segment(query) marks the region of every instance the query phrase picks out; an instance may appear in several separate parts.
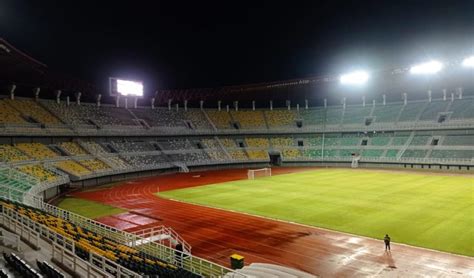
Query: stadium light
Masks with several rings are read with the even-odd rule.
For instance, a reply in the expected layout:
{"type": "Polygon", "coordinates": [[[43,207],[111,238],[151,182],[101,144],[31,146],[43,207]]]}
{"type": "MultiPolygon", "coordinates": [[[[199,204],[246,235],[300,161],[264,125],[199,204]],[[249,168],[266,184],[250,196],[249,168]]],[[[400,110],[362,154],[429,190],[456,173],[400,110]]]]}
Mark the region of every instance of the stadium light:
{"type": "Polygon", "coordinates": [[[131,95],[134,96],[143,96],[143,83],[139,82],[124,80],[117,79],[117,92],[125,96],[131,95]]]}
{"type": "Polygon", "coordinates": [[[353,85],[360,85],[365,84],[368,80],[370,76],[369,73],[368,73],[364,71],[356,71],[351,73],[345,74],[340,76],[340,81],[342,84],[353,85]]]}
{"type": "Polygon", "coordinates": [[[463,66],[466,67],[474,68],[474,56],[470,56],[472,57],[465,58],[462,63],[463,66]]]}
{"type": "Polygon", "coordinates": [[[413,66],[410,69],[410,73],[413,74],[434,74],[438,72],[443,69],[443,65],[442,63],[438,61],[433,60],[431,61],[413,66]]]}

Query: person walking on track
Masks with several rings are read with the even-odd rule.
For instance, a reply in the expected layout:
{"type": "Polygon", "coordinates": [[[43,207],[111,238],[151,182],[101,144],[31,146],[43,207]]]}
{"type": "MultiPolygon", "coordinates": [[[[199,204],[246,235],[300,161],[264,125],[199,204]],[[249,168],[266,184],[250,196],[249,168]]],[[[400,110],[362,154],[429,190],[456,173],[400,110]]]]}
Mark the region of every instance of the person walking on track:
{"type": "Polygon", "coordinates": [[[388,234],[386,234],[384,238],[385,247],[385,251],[390,251],[390,242],[391,240],[388,234]]]}

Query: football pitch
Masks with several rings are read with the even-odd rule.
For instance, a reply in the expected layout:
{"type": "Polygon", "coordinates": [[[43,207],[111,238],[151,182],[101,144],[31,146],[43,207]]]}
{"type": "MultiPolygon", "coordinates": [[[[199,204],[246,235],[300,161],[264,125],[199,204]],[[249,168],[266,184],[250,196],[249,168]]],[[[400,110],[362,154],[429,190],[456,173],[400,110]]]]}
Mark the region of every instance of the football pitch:
{"type": "Polygon", "coordinates": [[[397,171],[359,170],[343,169],[320,169],[256,179],[235,181],[176,190],[160,192],[159,196],[187,202],[236,211],[350,233],[380,239],[387,233],[396,242],[470,256],[474,256],[474,177],[425,173],[412,173],[397,171]]]}

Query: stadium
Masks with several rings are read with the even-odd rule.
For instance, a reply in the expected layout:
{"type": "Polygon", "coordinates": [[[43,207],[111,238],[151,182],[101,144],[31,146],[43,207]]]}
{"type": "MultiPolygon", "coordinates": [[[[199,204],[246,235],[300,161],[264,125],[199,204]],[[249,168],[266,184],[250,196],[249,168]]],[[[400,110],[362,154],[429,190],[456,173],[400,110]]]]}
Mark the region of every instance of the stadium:
{"type": "Polygon", "coordinates": [[[108,92],[80,79],[57,73],[6,40],[0,38],[0,247],[4,255],[0,261],[0,277],[359,277],[474,277],[474,56],[456,56],[443,60],[431,59],[397,67],[374,71],[357,70],[339,74],[209,88],[157,89],[147,93],[144,82],[110,76],[108,92]],[[384,235],[391,237],[390,249],[384,245],[384,235]]]}

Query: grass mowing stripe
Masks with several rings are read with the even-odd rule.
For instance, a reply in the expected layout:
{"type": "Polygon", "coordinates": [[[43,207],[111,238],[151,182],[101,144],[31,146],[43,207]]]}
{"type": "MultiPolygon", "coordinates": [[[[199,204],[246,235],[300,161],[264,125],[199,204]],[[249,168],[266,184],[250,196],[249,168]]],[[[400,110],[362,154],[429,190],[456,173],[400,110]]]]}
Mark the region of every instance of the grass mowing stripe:
{"type": "Polygon", "coordinates": [[[94,219],[106,216],[113,215],[125,212],[126,210],[97,202],[83,199],[79,198],[64,198],[57,206],[61,208],[83,216],[94,219]]]}
{"type": "Polygon", "coordinates": [[[397,242],[470,256],[474,256],[474,178],[469,176],[453,176],[399,172],[338,169],[321,169],[319,170],[280,175],[253,180],[242,180],[163,192],[158,194],[163,197],[274,218],[376,238],[380,238],[387,233],[397,242]]]}

